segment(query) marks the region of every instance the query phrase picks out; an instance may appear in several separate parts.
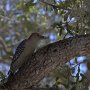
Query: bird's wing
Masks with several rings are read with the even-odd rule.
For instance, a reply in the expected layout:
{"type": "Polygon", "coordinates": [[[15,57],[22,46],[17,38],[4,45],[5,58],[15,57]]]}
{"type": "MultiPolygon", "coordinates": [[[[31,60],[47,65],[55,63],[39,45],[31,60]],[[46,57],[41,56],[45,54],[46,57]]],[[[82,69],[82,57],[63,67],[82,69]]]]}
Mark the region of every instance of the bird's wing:
{"type": "Polygon", "coordinates": [[[16,61],[24,50],[26,41],[28,39],[26,39],[24,40],[20,43],[16,49],[15,53],[12,60],[12,65],[14,62],[15,61],[16,61]]]}

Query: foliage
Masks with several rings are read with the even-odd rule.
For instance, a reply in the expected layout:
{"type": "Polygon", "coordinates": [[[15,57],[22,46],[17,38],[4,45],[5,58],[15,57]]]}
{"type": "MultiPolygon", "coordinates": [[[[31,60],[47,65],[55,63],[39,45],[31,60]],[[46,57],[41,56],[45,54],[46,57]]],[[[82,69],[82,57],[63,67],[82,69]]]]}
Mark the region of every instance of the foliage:
{"type": "MultiPolygon", "coordinates": [[[[1,0],[0,3],[0,59],[1,61],[5,60],[6,62],[4,63],[7,63],[7,60],[10,64],[10,56],[12,56],[16,47],[21,40],[27,37],[33,32],[38,32],[50,35],[49,33],[53,32],[57,34],[57,38],[60,39],[69,38],[67,37],[78,35],[86,34],[90,34],[90,7],[89,0],[6,0],[1,0]]],[[[64,70],[61,71],[64,73],[62,73],[58,71],[57,75],[55,75],[56,81],[55,85],[57,86],[59,84],[63,83],[63,84],[67,89],[69,83],[72,87],[72,90],[74,90],[78,87],[75,86],[80,84],[79,78],[81,74],[84,80],[84,75],[80,73],[80,71],[79,64],[78,67],[78,73],[74,77],[69,73],[70,71],[74,72],[75,70],[75,68],[70,69],[72,70],[67,70],[64,68],[64,70]],[[68,81],[68,78],[76,78],[76,82],[68,81]],[[70,77],[67,77],[68,72],[70,75],[70,77]],[[66,72],[66,76],[64,76],[65,72],[66,72]],[[65,70],[67,71],[63,71],[65,70]]],[[[87,63],[89,69],[90,63],[87,63]]],[[[77,59],[75,63],[77,63],[78,64],[77,59]]],[[[1,77],[3,75],[1,74],[0,74],[1,77]]],[[[82,80],[81,82],[83,82],[82,80]]]]}
{"type": "Polygon", "coordinates": [[[81,64],[86,62],[87,61],[79,62],[78,61],[76,56],[73,61],[75,63],[71,63],[69,62],[65,65],[62,66],[64,67],[61,67],[52,71],[49,75],[45,83],[45,80],[41,82],[41,86],[46,87],[48,86],[48,88],[54,87],[53,88],[57,87],[58,90],[60,89],[63,90],[87,90],[87,86],[83,85],[86,83],[89,84],[88,81],[88,80],[84,74],[84,73],[81,72],[80,66],[81,64]],[[76,71],[76,67],[77,69],[77,74],[76,71]]]}

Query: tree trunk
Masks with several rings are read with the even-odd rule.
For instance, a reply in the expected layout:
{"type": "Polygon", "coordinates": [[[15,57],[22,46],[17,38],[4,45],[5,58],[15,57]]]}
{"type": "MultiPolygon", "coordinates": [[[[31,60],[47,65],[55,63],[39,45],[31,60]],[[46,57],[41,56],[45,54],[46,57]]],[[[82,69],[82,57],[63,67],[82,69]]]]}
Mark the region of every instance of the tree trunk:
{"type": "MultiPolygon", "coordinates": [[[[78,55],[88,55],[86,56],[90,55],[90,35],[81,35],[83,36],[78,36],[69,38],[67,39],[61,40],[57,42],[50,44],[40,49],[35,53],[34,54],[31,58],[30,56],[28,60],[24,65],[15,75],[16,76],[13,76],[6,86],[7,90],[35,90],[31,88],[34,86],[36,87],[38,83],[54,69],[59,67],[63,65],[71,59],[78,55]]],[[[42,90],[40,89],[35,89],[38,90],[42,90]]]]}

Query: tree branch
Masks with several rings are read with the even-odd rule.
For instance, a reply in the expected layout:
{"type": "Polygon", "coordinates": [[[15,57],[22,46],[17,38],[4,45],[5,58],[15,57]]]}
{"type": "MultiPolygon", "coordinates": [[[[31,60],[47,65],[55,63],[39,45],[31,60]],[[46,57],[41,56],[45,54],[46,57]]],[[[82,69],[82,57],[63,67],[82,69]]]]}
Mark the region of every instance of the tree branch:
{"type": "Polygon", "coordinates": [[[40,81],[46,76],[54,69],[59,67],[63,65],[71,59],[78,55],[88,55],[86,56],[90,55],[90,35],[81,35],[83,36],[72,37],[67,39],[61,40],[57,42],[50,44],[40,49],[31,57],[30,56],[28,60],[25,64],[11,79],[7,84],[7,86],[6,86],[8,90],[25,90],[27,88],[28,90],[32,90],[34,89],[29,89],[33,86],[37,86],[40,81]]]}
{"type": "Polygon", "coordinates": [[[65,8],[65,6],[57,5],[46,2],[44,0],[40,0],[40,2],[41,2],[54,8],[55,9],[60,9],[69,10],[71,9],[65,8]]]}

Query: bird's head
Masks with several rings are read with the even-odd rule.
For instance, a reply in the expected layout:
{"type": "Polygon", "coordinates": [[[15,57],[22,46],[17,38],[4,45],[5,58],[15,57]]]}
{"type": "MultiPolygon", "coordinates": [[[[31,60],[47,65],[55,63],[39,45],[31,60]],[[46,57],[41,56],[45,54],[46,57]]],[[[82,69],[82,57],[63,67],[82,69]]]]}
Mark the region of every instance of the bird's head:
{"type": "Polygon", "coordinates": [[[40,35],[39,33],[32,33],[28,39],[28,40],[31,46],[32,44],[32,47],[41,47],[45,45],[41,45],[42,41],[46,40],[47,38],[48,40],[48,37],[40,35]]]}
{"type": "Polygon", "coordinates": [[[48,37],[40,35],[39,33],[32,33],[28,39],[32,39],[41,40],[49,38],[48,37]]]}

